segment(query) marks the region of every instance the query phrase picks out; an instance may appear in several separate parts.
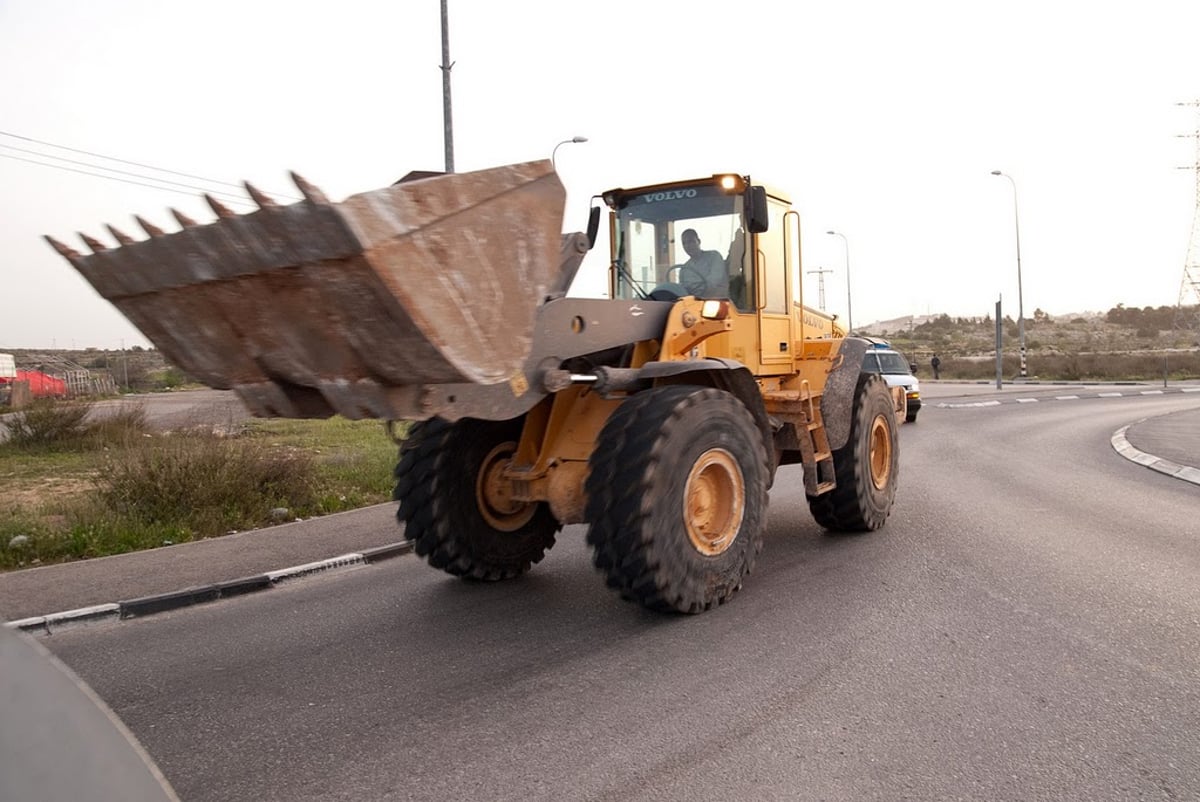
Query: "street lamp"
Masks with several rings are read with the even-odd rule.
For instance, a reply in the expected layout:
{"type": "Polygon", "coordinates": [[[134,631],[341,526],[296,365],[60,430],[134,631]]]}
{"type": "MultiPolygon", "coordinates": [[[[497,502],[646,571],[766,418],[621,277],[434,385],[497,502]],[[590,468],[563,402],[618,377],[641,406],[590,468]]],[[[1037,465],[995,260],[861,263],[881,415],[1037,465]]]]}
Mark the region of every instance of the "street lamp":
{"type": "Polygon", "coordinates": [[[558,148],[566,144],[573,144],[584,143],[588,141],[588,138],[583,136],[575,136],[568,140],[564,140],[555,145],[552,151],[552,166],[556,167],[555,157],[558,148]]]}
{"type": "Polygon", "coordinates": [[[1018,324],[1020,359],[1020,377],[1024,379],[1027,375],[1026,346],[1023,312],[1023,295],[1022,288],[1020,242],[1019,233],[1019,218],[1017,202],[1017,189],[1015,181],[1011,176],[999,170],[994,170],[990,173],[995,176],[1002,176],[1008,179],[1012,186],[1013,195],[1016,255],[1018,286],[1018,324]]]}
{"type": "Polygon", "coordinates": [[[852,334],[853,329],[852,320],[851,289],[850,270],[848,241],[844,234],[831,230],[826,232],[829,235],[841,237],[843,241],[845,252],[845,260],[847,292],[847,335],[852,334]]]}

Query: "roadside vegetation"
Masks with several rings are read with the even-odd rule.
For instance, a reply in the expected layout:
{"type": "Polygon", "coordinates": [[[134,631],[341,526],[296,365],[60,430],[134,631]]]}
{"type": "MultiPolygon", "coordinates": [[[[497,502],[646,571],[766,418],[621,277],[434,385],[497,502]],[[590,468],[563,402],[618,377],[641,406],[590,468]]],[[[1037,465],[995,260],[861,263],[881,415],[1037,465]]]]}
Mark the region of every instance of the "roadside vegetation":
{"type": "Polygon", "coordinates": [[[315,421],[251,420],[231,432],[209,426],[168,432],[154,431],[140,406],[129,404],[100,415],[92,403],[38,402],[8,419],[8,439],[0,445],[0,481],[6,497],[0,516],[0,570],[116,554],[194,540],[360,507],[389,500],[396,448],[379,421],[351,421],[339,418],[315,421]]]}
{"type": "MultiPolygon", "coordinates": [[[[1127,308],[1119,304],[1105,313],[1053,318],[1038,308],[1025,322],[1028,377],[1049,381],[1175,381],[1200,379],[1200,307],[1127,308]]],[[[941,379],[984,380],[995,378],[996,327],[994,317],[954,318],[944,314],[921,319],[900,319],[867,327],[866,333],[886,338],[917,366],[919,378],[931,377],[930,360],[935,353],[939,356],[941,379]]],[[[1009,316],[1002,319],[1002,375],[1008,379],[1019,375],[1019,325],[1009,316]]]]}
{"type": "MultiPolygon", "coordinates": [[[[155,430],[138,404],[125,404],[103,411],[89,403],[39,402],[7,418],[8,437],[0,446],[0,485],[5,503],[0,508],[0,570],[109,555],[211,537],[388,501],[397,449],[378,421],[350,421],[339,418],[321,421],[254,420],[221,428],[188,426],[169,432],[155,430]]],[[[1028,377],[1044,381],[1179,381],[1200,379],[1200,307],[1127,308],[1119,304],[1105,313],[1054,318],[1038,309],[1025,321],[1028,377]]],[[[914,364],[919,378],[931,378],[930,358],[938,354],[942,380],[990,381],[995,378],[995,319],[938,315],[872,324],[860,332],[886,338],[914,364]]],[[[154,350],[135,347],[129,351],[35,352],[12,350],[21,366],[34,367],[71,364],[113,377],[108,386],[144,391],[192,386],[191,380],[154,350]]],[[[1017,322],[1003,318],[1002,375],[1011,380],[1019,375],[1017,322]]]]}

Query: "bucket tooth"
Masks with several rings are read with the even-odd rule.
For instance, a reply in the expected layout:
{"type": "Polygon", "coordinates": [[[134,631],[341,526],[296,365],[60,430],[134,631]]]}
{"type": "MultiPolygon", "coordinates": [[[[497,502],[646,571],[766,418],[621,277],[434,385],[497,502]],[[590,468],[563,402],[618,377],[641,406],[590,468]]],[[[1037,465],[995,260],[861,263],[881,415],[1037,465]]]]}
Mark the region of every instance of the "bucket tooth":
{"type": "Polygon", "coordinates": [[[308,202],[316,204],[329,205],[329,200],[321,190],[296,173],[291,171],[290,175],[294,184],[308,202]]]}
{"type": "Polygon", "coordinates": [[[198,225],[196,221],[174,208],[171,208],[170,211],[176,221],[180,224],[182,228],[191,228],[198,225]]]}
{"type": "Polygon", "coordinates": [[[153,238],[162,236],[166,233],[161,229],[146,220],[140,216],[135,216],[135,219],[145,232],[149,236],[153,238]]]}
{"type": "Polygon", "coordinates": [[[69,260],[73,260],[80,257],[79,253],[65,244],[48,235],[43,235],[47,241],[60,255],[69,260]]]}
{"type": "Polygon", "coordinates": [[[131,237],[111,225],[106,225],[106,228],[118,243],[123,246],[132,244],[136,241],[131,237]]]}
{"type": "Polygon", "coordinates": [[[84,243],[91,249],[93,253],[98,254],[108,250],[107,246],[98,240],[80,232],[79,236],[84,243]]]}
{"type": "MultiPolygon", "coordinates": [[[[46,239],[102,296],[112,302],[175,366],[213,388],[235,390],[258,416],[317,417],[339,413],[347,417],[426,418],[461,401],[472,414],[516,414],[514,404],[535,403],[535,395],[513,395],[535,353],[535,339],[547,335],[538,320],[549,290],[562,282],[564,241],[561,231],[565,191],[548,159],[386,186],[333,202],[303,177],[292,175],[297,188],[274,200],[247,183],[248,195],[221,202],[209,194],[203,196],[218,219],[197,225],[173,209],[182,231],[168,222],[167,233],[135,216],[150,238],[127,244],[123,234],[110,229],[120,247],[83,237],[82,256],[56,240],[46,239]]],[[[577,265],[583,254],[571,251],[569,263],[577,265]]]]}
{"type": "Polygon", "coordinates": [[[224,219],[237,217],[238,215],[227,207],[222,204],[211,195],[206,193],[204,197],[209,206],[218,217],[224,219]]]}
{"type": "Polygon", "coordinates": [[[244,182],[245,189],[250,196],[260,208],[274,207],[278,205],[274,200],[248,182],[244,182]]]}

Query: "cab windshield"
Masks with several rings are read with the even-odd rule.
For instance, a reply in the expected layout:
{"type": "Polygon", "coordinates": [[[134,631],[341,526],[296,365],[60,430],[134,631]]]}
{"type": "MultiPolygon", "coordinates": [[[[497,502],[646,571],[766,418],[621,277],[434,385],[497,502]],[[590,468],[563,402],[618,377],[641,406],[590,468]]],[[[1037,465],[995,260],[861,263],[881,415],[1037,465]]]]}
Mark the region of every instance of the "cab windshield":
{"type": "Polygon", "coordinates": [[[749,295],[745,279],[752,271],[744,270],[746,247],[742,213],[743,198],[741,192],[729,192],[714,184],[629,193],[617,203],[616,260],[616,295],[621,298],[660,297],[691,295],[703,298],[732,298],[740,306],[749,295]]]}

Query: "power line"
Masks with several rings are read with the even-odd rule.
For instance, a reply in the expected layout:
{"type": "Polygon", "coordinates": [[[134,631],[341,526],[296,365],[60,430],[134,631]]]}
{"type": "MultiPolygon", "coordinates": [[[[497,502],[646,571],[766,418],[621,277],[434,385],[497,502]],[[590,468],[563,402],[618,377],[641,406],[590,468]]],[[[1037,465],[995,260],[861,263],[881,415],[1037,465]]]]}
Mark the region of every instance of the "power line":
{"type": "MultiPolygon", "coordinates": [[[[8,137],[40,145],[173,175],[242,190],[242,185],[168,169],[50,142],[6,131],[0,131],[0,136],[8,137]]],[[[56,155],[27,150],[10,145],[0,144],[0,146],[46,158],[58,160],[107,171],[120,173],[151,181],[157,181],[190,188],[202,192],[209,192],[210,190],[154,177],[119,170],[110,167],[67,159],[56,155]]],[[[124,180],[116,177],[59,167],[74,172],[154,188],[178,192],[170,188],[124,180]]],[[[272,193],[279,197],[298,201],[303,199],[286,193],[272,193]]],[[[57,166],[11,156],[6,157],[49,167],[57,166]]],[[[228,197],[236,197],[239,202],[248,203],[243,196],[234,196],[214,190],[213,194],[222,194],[228,197]]]]}
{"type": "MultiPolygon", "coordinates": [[[[100,174],[61,165],[50,164],[29,159],[23,157],[0,153],[0,158],[6,158],[57,169],[155,189],[183,194],[194,197],[193,192],[175,188],[135,181],[114,176],[100,174]]],[[[210,194],[219,194],[231,199],[236,202],[251,206],[256,205],[244,198],[219,191],[211,191],[210,194]]]]}
{"type": "MultiPolygon", "coordinates": [[[[63,162],[106,171],[176,186],[199,192],[208,192],[235,199],[244,203],[249,203],[244,196],[233,194],[218,190],[210,190],[206,188],[165,179],[161,179],[132,172],[52,155],[0,143],[0,147],[36,156],[53,159],[63,162]]],[[[97,177],[124,180],[111,176],[66,167],[62,165],[50,164],[8,154],[0,153],[0,157],[11,158],[43,166],[54,167],[97,177]]],[[[126,182],[154,188],[169,189],[169,187],[129,181],[126,182]]]]}
{"type": "Polygon", "coordinates": [[[17,134],[4,131],[0,131],[0,136],[4,136],[72,152],[152,170],[211,183],[221,184],[240,189],[240,185],[167,169],[84,150],[56,144],[17,134]]]}

